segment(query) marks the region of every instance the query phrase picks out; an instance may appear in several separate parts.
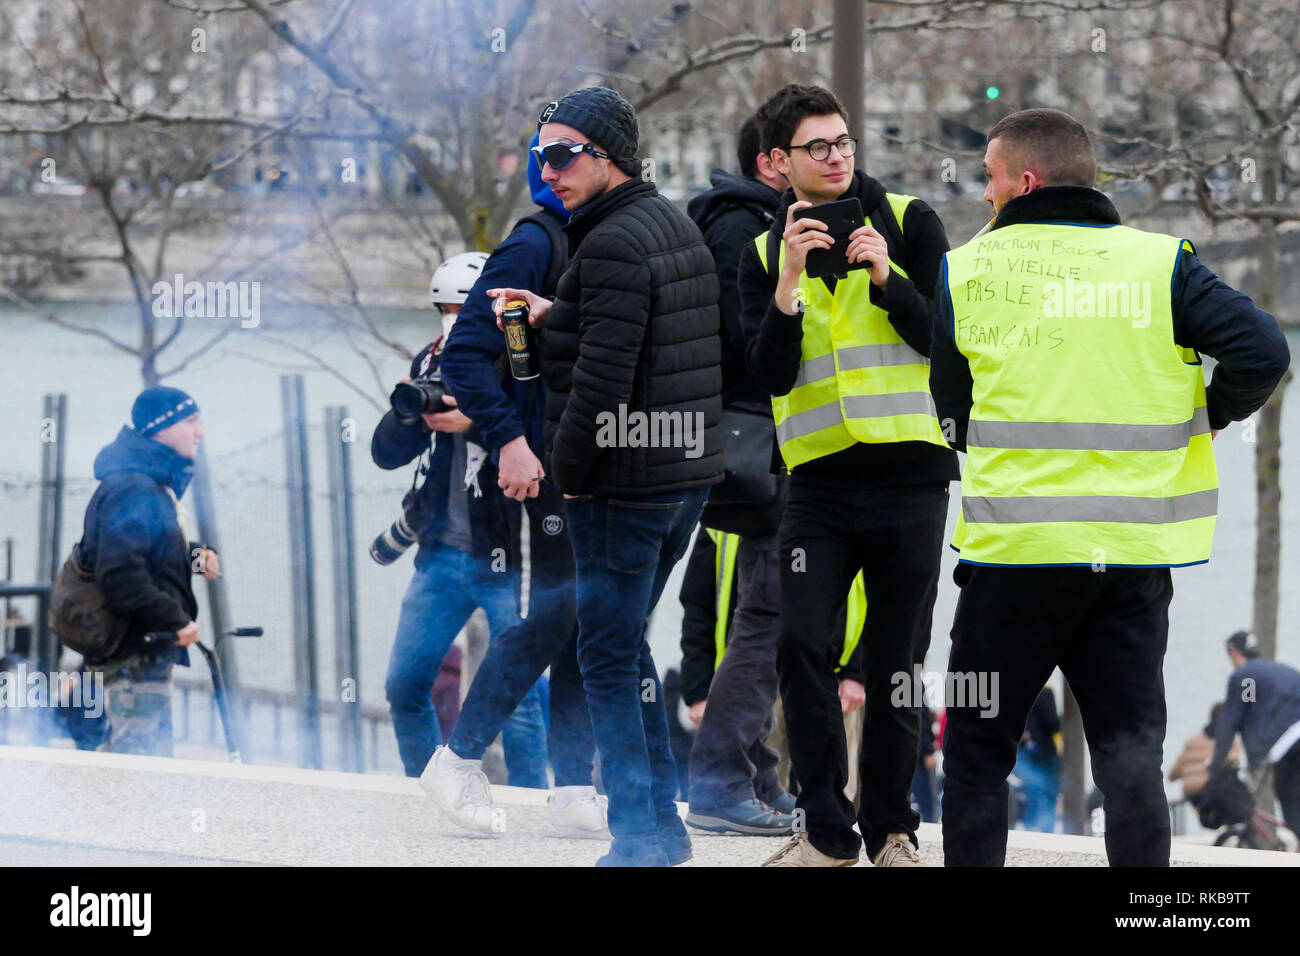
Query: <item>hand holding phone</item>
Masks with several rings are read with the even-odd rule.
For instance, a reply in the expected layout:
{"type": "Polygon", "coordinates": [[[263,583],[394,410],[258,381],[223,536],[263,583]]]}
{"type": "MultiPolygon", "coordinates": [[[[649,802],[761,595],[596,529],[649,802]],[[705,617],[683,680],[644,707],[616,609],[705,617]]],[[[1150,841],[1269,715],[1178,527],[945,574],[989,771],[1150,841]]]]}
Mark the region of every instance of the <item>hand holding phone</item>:
{"type": "Polygon", "coordinates": [[[884,237],[868,223],[856,229],[850,234],[845,256],[851,267],[858,267],[863,265],[870,270],[871,280],[875,285],[883,288],[889,276],[890,270],[888,245],[884,237]]]}
{"type": "Polygon", "coordinates": [[[828,225],[814,217],[804,214],[804,210],[814,208],[812,203],[800,200],[788,206],[786,227],[782,236],[785,248],[784,270],[795,278],[805,271],[806,255],[814,249],[829,249],[833,243],[833,239],[828,230],[828,225]]]}
{"type": "Polygon", "coordinates": [[[871,267],[872,263],[861,256],[863,252],[862,246],[855,247],[854,255],[859,258],[850,258],[848,254],[851,237],[861,237],[861,231],[866,224],[860,201],[854,197],[814,206],[806,203],[795,203],[790,207],[792,220],[787,228],[787,244],[790,240],[789,232],[806,221],[812,228],[823,231],[815,242],[812,238],[805,240],[804,271],[811,278],[823,278],[846,275],[849,270],[871,267]]]}

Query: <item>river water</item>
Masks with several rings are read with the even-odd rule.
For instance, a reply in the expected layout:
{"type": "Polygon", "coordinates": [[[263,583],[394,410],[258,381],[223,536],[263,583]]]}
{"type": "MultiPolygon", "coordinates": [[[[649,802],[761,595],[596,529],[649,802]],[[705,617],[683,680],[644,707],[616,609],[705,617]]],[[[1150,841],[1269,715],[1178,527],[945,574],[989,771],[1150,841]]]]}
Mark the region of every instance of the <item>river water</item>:
{"type": "MultiPolygon", "coordinates": [[[[363,703],[383,705],[383,679],[400,602],[411,573],[410,555],[391,567],[377,567],[364,552],[371,539],[399,514],[400,497],[411,481],[409,469],[384,473],[369,461],[368,441],[381,412],[358,395],[349,381],[381,405],[386,397],[353,347],[321,320],[264,306],[261,326],[238,330],[168,383],[188,390],[201,406],[214,478],[222,556],[234,624],[261,624],[267,636],[239,646],[240,675],[246,684],[285,689],[292,686],[291,603],[280,377],[285,371],[302,371],[311,421],[311,469],[317,554],[316,596],[322,693],[334,693],[343,677],[357,676],[363,703]],[[328,510],[325,496],[324,407],[345,404],[356,421],[356,444],[352,450],[356,503],[361,675],[334,673],[328,510]],[[297,349],[305,349],[334,371],[322,369],[297,349]]],[[[80,537],[82,513],[93,487],[92,459],[127,420],[132,400],[141,387],[138,361],[95,338],[55,328],[22,313],[0,307],[0,537],[16,538],[16,580],[29,580],[35,572],[42,393],[68,394],[67,491],[62,551],[80,537]]],[[[1220,512],[1213,559],[1207,566],[1177,570],[1165,675],[1169,709],[1166,766],[1176,757],[1183,741],[1204,723],[1211,703],[1222,697],[1229,666],[1221,645],[1227,634],[1250,623],[1255,509],[1253,447],[1237,423],[1224,431],[1215,443],[1221,482],[1220,512]]],[[[1300,588],[1300,410],[1289,406],[1284,417],[1282,602],[1278,658],[1300,666],[1300,588]]],[[[651,640],[660,670],[678,661],[681,611],[676,595],[684,560],[669,584],[651,627],[651,640]]],[[[63,318],[128,339],[139,334],[132,311],[123,305],[76,303],[56,306],[63,318]]],[[[957,592],[950,578],[955,556],[946,548],[927,670],[943,671],[957,592]]],[[[394,310],[375,312],[386,335],[415,351],[437,333],[438,322],[430,312],[394,310]]],[[[161,363],[164,369],[208,339],[225,319],[195,319],[161,363]]],[[[370,348],[388,385],[407,374],[406,363],[390,352],[370,348]]],[[[948,527],[951,531],[960,499],[954,487],[948,527]]],[[[1292,352],[1300,355],[1300,337],[1291,337],[1292,352]]]]}

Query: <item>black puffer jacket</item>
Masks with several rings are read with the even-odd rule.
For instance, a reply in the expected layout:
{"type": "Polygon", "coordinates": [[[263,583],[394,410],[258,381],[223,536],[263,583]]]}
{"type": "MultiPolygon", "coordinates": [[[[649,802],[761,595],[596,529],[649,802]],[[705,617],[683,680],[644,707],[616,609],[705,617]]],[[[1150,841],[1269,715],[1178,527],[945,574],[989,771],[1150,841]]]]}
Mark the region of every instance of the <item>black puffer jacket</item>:
{"type": "Polygon", "coordinates": [[[545,467],[563,492],[571,494],[645,494],[713,485],[722,478],[718,285],[714,262],[695,224],[658,193],[653,183],[631,180],[599,196],[573,216],[565,228],[572,252],[570,264],[558,283],[556,298],[539,339],[543,373],[548,384],[545,467]],[[623,432],[622,424],[633,425],[638,418],[655,423],[677,420],[666,447],[651,444],[659,429],[623,432]]]}
{"type": "MultiPolygon", "coordinates": [[[[193,552],[203,545],[188,542],[178,522],[176,507],[167,489],[182,497],[193,475],[193,463],[162,444],[124,427],[113,442],[100,451],[94,462],[94,474],[100,483],[87,507],[79,557],[82,564],[93,569],[98,586],[113,609],[129,619],[129,626],[116,659],[145,650],[142,635],[152,631],[176,632],[197,618],[198,607],[192,587],[193,552]]],[[[182,648],[163,652],[188,665],[188,652],[182,648]]]]}

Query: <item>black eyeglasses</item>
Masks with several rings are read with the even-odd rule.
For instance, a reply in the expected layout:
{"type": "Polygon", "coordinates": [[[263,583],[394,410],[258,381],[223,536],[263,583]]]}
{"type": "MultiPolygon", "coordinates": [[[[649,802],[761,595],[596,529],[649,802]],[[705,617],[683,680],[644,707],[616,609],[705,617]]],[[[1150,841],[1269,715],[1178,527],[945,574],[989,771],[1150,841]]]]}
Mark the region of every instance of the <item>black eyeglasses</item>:
{"type": "Polygon", "coordinates": [[[856,150],[857,140],[849,136],[843,136],[832,144],[824,140],[816,140],[800,145],[790,145],[787,149],[806,149],[811,159],[815,161],[823,161],[828,158],[831,146],[835,146],[840,156],[847,158],[853,156],[856,150]]]}
{"type": "Polygon", "coordinates": [[[610,158],[608,154],[600,151],[589,143],[568,143],[560,142],[544,146],[537,146],[531,147],[531,151],[541,166],[548,164],[554,169],[561,170],[568,166],[577,156],[584,152],[598,158],[610,158]]]}

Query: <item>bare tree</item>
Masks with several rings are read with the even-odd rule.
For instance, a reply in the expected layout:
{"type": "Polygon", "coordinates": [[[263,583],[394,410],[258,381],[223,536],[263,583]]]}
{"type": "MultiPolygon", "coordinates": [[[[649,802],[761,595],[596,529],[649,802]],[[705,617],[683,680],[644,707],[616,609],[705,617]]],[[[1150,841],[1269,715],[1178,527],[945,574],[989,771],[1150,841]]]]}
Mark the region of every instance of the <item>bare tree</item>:
{"type": "MultiPolygon", "coordinates": [[[[1251,292],[1261,308],[1277,316],[1284,329],[1300,327],[1292,299],[1279,296],[1281,278],[1279,228],[1300,221],[1300,23],[1288,0],[1196,0],[1175,5],[1161,18],[1150,35],[1162,81],[1160,133],[1116,139],[1138,148],[1137,172],[1165,174],[1211,224],[1235,225],[1253,239],[1256,265],[1251,292]]],[[[1270,399],[1246,428],[1255,440],[1257,515],[1253,625],[1265,656],[1275,656],[1280,592],[1281,536],[1281,422],[1285,391],[1294,374],[1289,370],[1270,399]]],[[[1144,77],[1152,80],[1158,69],[1149,63],[1144,77]]]]}
{"type": "MultiPolygon", "coordinates": [[[[9,134],[42,138],[53,179],[84,182],[87,196],[46,200],[41,219],[7,224],[0,252],[54,263],[71,275],[94,263],[119,266],[138,318],[134,332],[83,324],[33,301],[23,283],[0,283],[0,296],[53,326],[97,338],[137,359],[146,386],[181,372],[238,328],[238,323],[224,322],[183,355],[179,344],[189,316],[155,309],[154,286],[169,274],[168,253],[172,238],[201,228],[234,231],[248,219],[244,209],[185,199],[184,193],[237,163],[263,143],[290,131],[303,116],[272,124],[249,119],[224,123],[195,120],[187,102],[186,46],[161,43],[151,55],[141,57],[137,37],[176,30],[175,16],[162,8],[139,8],[126,2],[86,7],[80,0],[49,9],[58,19],[46,26],[44,42],[27,43],[11,17],[5,25],[21,51],[24,69],[11,71],[0,87],[28,86],[27,96],[0,96],[9,134]],[[35,122],[28,117],[39,106],[35,122]]],[[[264,266],[270,255],[266,249],[227,270],[222,278],[233,281],[254,265],[264,266]]]]}

